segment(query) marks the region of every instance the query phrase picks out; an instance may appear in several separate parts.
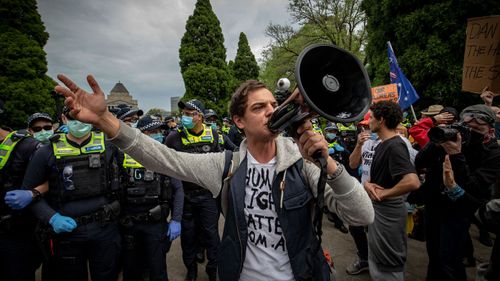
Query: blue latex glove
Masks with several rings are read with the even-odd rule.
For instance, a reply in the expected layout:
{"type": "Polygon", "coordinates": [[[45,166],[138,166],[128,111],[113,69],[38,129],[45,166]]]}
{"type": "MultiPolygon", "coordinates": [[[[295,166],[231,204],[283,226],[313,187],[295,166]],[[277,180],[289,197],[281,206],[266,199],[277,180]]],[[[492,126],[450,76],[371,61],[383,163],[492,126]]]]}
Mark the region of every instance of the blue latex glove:
{"type": "Polygon", "coordinates": [[[345,151],[345,148],[338,144],[335,144],[334,147],[335,150],[339,152],[341,152],[345,151]]]}
{"type": "Polygon", "coordinates": [[[31,203],[33,198],[33,194],[31,191],[27,190],[13,190],[7,192],[4,199],[6,204],[11,208],[15,210],[23,209],[24,208],[31,203]]]}
{"type": "Polygon", "coordinates": [[[329,155],[336,153],[335,152],[334,148],[332,147],[331,146],[328,150],[329,155]]]}
{"type": "Polygon", "coordinates": [[[167,236],[169,237],[170,241],[172,241],[176,239],[181,233],[181,223],[177,221],[173,220],[171,220],[168,226],[167,236]]]}
{"type": "Polygon", "coordinates": [[[74,230],[77,226],[77,224],[73,218],[69,217],[60,215],[59,213],[55,213],[51,218],[49,222],[53,228],[54,232],[57,233],[66,232],[70,232],[74,230]]]}

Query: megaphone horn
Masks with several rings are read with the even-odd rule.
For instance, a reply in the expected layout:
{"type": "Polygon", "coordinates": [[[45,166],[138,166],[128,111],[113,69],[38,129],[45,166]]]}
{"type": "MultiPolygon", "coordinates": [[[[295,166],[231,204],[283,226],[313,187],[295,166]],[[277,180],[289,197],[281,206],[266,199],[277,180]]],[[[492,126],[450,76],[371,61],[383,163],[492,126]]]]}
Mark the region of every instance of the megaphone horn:
{"type": "Polygon", "coordinates": [[[301,52],[296,63],[295,74],[298,88],[305,101],[312,111],[333,122],[351,122],[361,120],[371,105],[371,87],[369,78],[365,69],[359,60],[353,55],[345,50],[333,45],[321,44],[315,44],[307,47],[301,52]]]}
{"type": "Polygon", "coordinates": [[[296,128],[307,117],[317,114],[333,122],[351,122],[361,120],[371,105],[371,88],[369,79],[365,69],[358,59],[350,53],[336,46],[323,44],[315,44],[307,47],[301,52],[296,63],[295,74],[299,91],[295,92],[275,110],[269,122],[268,126],[271,131],[278,133],[287,129],[290,136],[294,136],[296,128]],[[303,112],[301,107],[296,101],[299,92],[309,109],[303,112]]]}

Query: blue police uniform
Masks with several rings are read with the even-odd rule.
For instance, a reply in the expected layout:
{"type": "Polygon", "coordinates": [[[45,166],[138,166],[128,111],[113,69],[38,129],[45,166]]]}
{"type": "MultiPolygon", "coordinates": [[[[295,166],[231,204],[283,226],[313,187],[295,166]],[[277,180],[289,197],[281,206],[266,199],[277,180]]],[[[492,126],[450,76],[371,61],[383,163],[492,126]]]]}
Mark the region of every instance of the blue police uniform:
{"type": "MultiPolygon", "coordinates": [[[[197,266],[196,257],[197,249],[200,248],[199,242],[203,243],[202,248],[207,248],[207,260],[206,271],[209,276],[209,280],[215,280],[217,265],[217,251],[220,240],[218,230],[219,210],[216,201],[208,190],[189,182],[183,182],[183,186],[185,197],[182,223],[181,244],[183,252],[183,261],[189,272],[196,279],[197,266]],[[197,229],[201,229],[201,233],[198,233],[197,229]]],[[[221,151],[218,138],[220,137],[215,130],[203,124],[203,129],[198,136],[182,128],[169,134],[166,141],[166,145],[177,150],[192,153],[202,153],[217,152],[221,151]]]]}
{"type": "Polygon", "coordinates": [[[24,187],[31,188],[49,180],[49,190],[43,199],[32,205],[32,209],[37,217],[46,225],[46,229],[53,230],[47,223],[56,213],[72,218],[76,223],[77,227],[70,232],[52,233],[50,240],[45,242],[50,244],[52,273],[54,280],[88,280],[87,264],[89,265],[90,275],[93,281],[113,280],[117,279],[119,255],[121,248],[121,240],[116,220],[121,209],[117,200],[118,184],[118,166],[116,162],[117,149],[112,145],[105,143],[103,133],[92,133],[81,145],[68,140],[64,134],[59,135],[59,139],[53,141],[51,145],[44,146],[35,154],[28,168],[27,175],[22,183],[24,187]]]}
{"type": "Polygon", "coordinates": [[[172,189],[175,193],[175,197],[183,196],[181,182],[145,169],[142,165],[126,154],[121,154],[123,158],[121,183],[123,196],[121,201],[122,211],[120,222],[123,238],[123,281],[142,280],[146,268],[149,272],[149,281],[163,281],[168,280],[166,261],[166,255],[171,245],[167,232],[167,218],[170,213],[170,207],[173,203],[181,206],[173,206],[172,220],[181,221],[183,201],[173,200],[172,189]]]}

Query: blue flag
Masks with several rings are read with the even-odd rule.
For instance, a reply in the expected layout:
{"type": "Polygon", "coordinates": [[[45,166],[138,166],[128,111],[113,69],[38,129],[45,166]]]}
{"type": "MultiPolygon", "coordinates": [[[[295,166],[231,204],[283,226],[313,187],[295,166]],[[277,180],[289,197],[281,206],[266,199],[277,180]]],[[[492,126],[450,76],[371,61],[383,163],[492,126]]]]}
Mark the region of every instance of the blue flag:
{"type": "Polygon", "coordinates": [[[391,83],[397,84],[398,94],[398,102],[402,110],[405,110],[418,100],[419,96],[409,80],[406,77],[399,67],[398,63],[390,42],[387,42],[388,48],[388,52],[390,71],[390,79],[391,83]]]}

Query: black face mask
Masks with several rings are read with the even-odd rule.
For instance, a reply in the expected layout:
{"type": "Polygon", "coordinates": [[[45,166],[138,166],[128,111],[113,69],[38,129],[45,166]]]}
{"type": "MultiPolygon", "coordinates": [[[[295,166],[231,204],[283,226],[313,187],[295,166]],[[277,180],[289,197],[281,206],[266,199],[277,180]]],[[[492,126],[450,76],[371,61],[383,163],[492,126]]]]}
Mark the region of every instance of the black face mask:
{"type": "Polygon", "coordinates": [[[484,140],[484,135],[481,134],[471,130],[470,133],[470,139],[468,143],[469,146],[477,146],[482,144],[484,140]]]}

